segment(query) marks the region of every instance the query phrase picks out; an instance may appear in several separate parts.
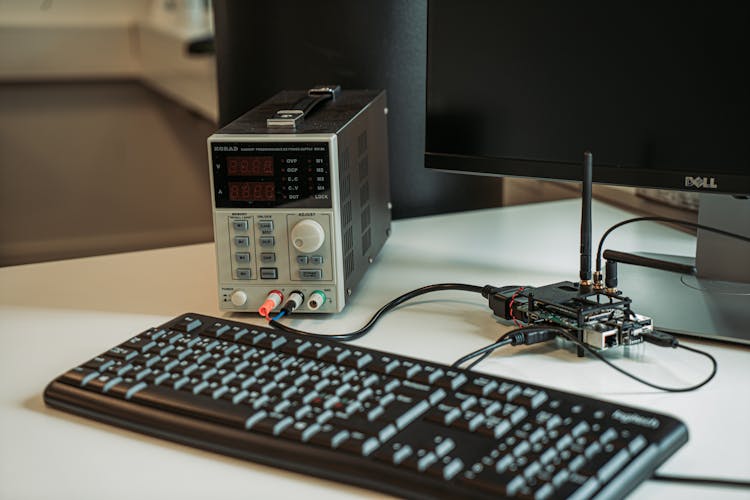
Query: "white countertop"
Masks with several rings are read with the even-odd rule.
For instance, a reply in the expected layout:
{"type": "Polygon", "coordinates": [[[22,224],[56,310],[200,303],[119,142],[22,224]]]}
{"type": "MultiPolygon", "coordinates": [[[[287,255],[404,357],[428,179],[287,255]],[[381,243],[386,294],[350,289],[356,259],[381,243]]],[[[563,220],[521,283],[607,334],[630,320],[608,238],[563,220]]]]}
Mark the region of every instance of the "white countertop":
{"type": "MultiPolygon", "coordinates": [[[[11,267],[0,270],[0,498],[227,498],[231,497],[286,498],[302,494],[328,498],[382,497],[377,493],[205,452],[94,422],[44,407],[42,389],[57,375],[141,331],[186,312],[225,316],[218,308],[213,244],[197,245],[11,267]]],[[[290,320],[295,327],[323,333],[343,332],[358,327],[380,306],[404,292],[430,283],[459,282],[480,285],[542,285],[577,278],[580,207],[575,200],[394,221],[392,236],[340,315],[290,320]]],[[[750,348],[685,339],[683,343],[710,351],[720,363],[717,378],[698,391],[681,394],[661,393],[626,378],[591,357],[577,358],[573,352],[546,344],[500,350],[478,366],[477,370],[675,415],[687,424],[691,440],[660,468],[660,473],[750,480],[750,390],[750,348]]],[[[358,344],[445,363],[492,341],[509,328],[495,321],[481,296],[464,292],[441,292],[417,298],[385,316],[358,344]]],[[[649,345],[634,349],[630,357],[615,356],[615,362],[645,378],[667,385],[689,385],[705,378],[711,367],[706,359],[683,350],[664,349],[649,345]]],[[[614,233],[610,243],[623,251],[636,250],[687,255],[694,253],[694,237],[646,222],[614,233]]],[[[748,490],[647,481],[633,493],[633,498],[678,498],[695,497],[748,498],[748,490]]],[[[631,215],[598,202],[594,204],[594,238],[598,237],[606,227],[631,215]]],[[[232,315],[235,320],[263,324],[257,315],[232,315]]]]}

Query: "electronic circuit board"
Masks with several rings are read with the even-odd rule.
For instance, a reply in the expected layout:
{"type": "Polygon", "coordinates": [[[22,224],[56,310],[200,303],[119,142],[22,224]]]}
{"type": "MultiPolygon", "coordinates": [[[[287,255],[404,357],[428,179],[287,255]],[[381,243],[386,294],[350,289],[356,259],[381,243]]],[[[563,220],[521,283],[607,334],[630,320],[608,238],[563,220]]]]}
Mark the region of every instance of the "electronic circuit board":
{"type": "MultiPolygon", "coordinates": [[[[497,293],[490,297],[490,306],[495,314],[501,318],[513,321],[518,326],[532,326],[536,324],[554,325],[563,328],[580,341],[592,348],[599,350],[605,350],[622,346],[630,346],[643,342],[643,332],[653,332],[653,322],[651,318],[632,312],[630,299],[618,294],[581,286],[577,283],[566,281],[540,287],[522,287],[497,293]]],[[[579,355],[583,354],[579,347],[579,355]]]]}

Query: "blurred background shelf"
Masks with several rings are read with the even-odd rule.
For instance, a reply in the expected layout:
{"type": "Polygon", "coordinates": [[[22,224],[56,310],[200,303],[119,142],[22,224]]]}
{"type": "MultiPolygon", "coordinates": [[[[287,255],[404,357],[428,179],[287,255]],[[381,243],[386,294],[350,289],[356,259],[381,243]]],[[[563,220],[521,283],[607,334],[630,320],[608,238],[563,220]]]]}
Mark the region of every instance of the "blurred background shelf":
{"type": "Polygon", "coordinates": [[[215,59],[212,52],[189,52],[191,42],[212,38],[211,10],[207,1],[83,0],[13,1],[0,2],[0,212],[0,266],[211,241],[212,235],[205,140],[216,128],[218,111],[215,59]]]}

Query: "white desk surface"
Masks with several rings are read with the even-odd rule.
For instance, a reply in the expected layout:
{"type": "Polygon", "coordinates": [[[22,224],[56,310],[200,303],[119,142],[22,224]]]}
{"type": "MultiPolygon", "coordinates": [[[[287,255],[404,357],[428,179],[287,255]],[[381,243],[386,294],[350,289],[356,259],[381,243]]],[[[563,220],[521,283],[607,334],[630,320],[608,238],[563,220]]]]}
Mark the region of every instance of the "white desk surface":
{"type": "MultiPolygon", "coordinates": [[[[3,268],[0,275],[0,498],[130,499],[135,498],[286,498],[301,495],[319,498],[383,497],[377,493],[201,451],[80,418],[43,406],[42,392],[47,383],[61,373],[141,331],[189,311],[224,317],[218,308],[213,244],[197,245],[3,268]]],[[[327,333],[347,331],[359,326],[380,306],[403,292],[428,284],[442,282],[503,285],[514,284],[542,285],[577,278],[580,207],[574,200],[394,221],[392,236],[343,312],[335,316],[293,320],[296,327],[327,333]]],[[[720,361],[716,379],[698,391],[682,394],[657,392],[619,375],[599,361],[547,345],[502,349],[479,366],[478,370],[676,415],[688,425],[691,440],[660,468],[660,473],[750,480],[750,349],[731,345],[685,340],[712,353],[720,361]]],[[[369,335],[359,340],[358,344],[445,363],[495,340],[507,327],[496,322],[480,295],[463,292],[441,292],[420,297],[385,316],[369,335]]],[[[677,386],[698,382],[711,369],[707,360],[683,350],[665,349],[647,345],[634,357],[616,359],[621,365],[650,380],[677,386]]],[[[688,255],[694,254],[694,237],[660,226],[642,222],[612,234],[609,247],[688,255]]],[[[647,481],[634,491],[633,498],[749,498],[748,490],[647,481]]],[[[594,236],[597,240],[606,227],[632,214],[594,202],[594,236]]],[[[262,325],[258,316],[242,314],[232,318],[262,325]]]]}

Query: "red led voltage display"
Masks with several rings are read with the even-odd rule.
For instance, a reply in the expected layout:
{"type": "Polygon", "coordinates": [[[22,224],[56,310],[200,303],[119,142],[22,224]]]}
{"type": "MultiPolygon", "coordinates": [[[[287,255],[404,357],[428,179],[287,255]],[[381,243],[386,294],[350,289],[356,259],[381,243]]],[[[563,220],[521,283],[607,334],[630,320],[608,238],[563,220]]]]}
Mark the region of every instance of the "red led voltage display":
{"type": "Polygon", "coordinates": [[[227,172],[229,176],[274,176],[274,171],[273,156],[244,156],[240,157],[226,157],[227,167],[227,172]]]}
{"type": "Polygon", "coordinates": [[[275,201],[275,182],[229,182],[229,197],[230,201],[235,201],[256,202],[275,201]]]}

